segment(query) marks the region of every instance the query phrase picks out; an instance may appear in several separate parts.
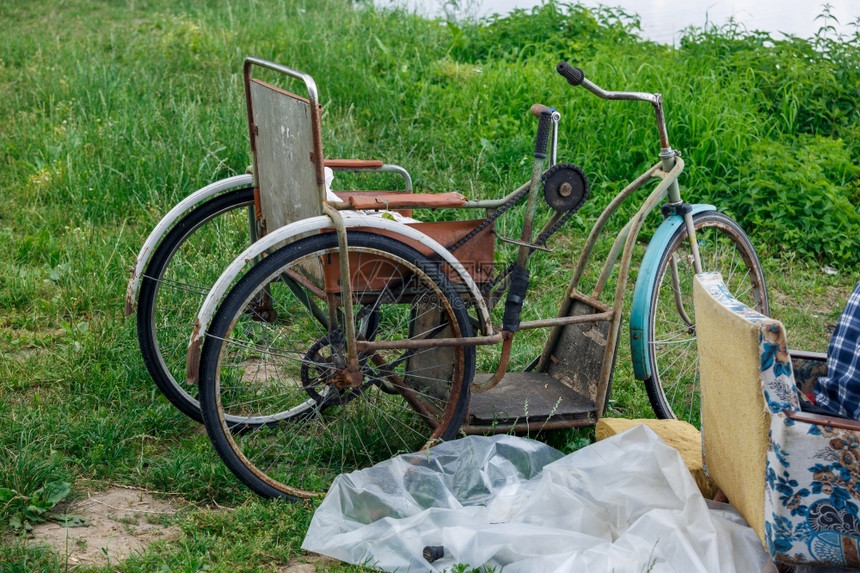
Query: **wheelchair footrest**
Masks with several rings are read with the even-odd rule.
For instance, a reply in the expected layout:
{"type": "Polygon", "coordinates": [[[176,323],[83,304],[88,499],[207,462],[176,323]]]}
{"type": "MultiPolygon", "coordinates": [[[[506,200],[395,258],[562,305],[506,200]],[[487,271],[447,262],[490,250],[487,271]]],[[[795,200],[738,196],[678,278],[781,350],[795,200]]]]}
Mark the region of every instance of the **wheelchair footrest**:
{"type": "MultiPolygon", "coordinates": [[[[509,372],[497,386],[486,392],[472,395],[466,424],[473,426],[486,426],[510,424],[530,424],[536,431],[545,422],[592,418],[595,413],[595,404],[592,398],[584,396],[545,373],[527,372],[509,372]]],[[[477,373],[474,381],[479,382],[488,378],[490,374],[477,373]]]]}

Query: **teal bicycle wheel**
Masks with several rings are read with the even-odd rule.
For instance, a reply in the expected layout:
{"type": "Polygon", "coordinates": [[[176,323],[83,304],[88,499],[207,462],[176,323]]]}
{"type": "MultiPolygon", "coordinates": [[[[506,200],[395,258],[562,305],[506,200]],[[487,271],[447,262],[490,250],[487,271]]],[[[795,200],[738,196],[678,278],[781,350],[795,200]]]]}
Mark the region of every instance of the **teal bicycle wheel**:
{"type": "MultiPolygon", "coordinates": [[[[682,225],[673,234],[658,263],[658,270],[653,279],[648,316],[647,348],[652,368],[652,375],[644,381],[651,405],[657,417],[681,419],[699,427],[701,402],[692,289],[694,274],[692,254],[687,236],[686,227],[682,225]]],[[[703,272],[720,271],[725,283],[735,297],[764,314],[770,313],[764,274],[756,252],[748,237],[736,222],[727,216],[714,210],[693,215],[703,272]]]]}

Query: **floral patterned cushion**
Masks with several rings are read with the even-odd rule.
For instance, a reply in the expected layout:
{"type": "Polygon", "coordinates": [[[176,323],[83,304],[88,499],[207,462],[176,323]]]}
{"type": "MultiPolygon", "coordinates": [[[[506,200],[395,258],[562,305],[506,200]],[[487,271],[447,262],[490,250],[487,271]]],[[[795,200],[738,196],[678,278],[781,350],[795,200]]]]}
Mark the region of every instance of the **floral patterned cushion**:
{"type": "Polygon", "coordinates": [[[860,431],[828,426],[826,417],[820,417],[826,423],[810,423],[793,419],[791,415],[800,410],[791,357],[788,353],[783,325],[750,309],[732,297],[717,273],[706,273],[698,276],[706,291],[724,307],[759,327],[759,350],[763,407],[770,413],[770,429],[767,438],[764,521],[764,542],[774,560],[781,563],[827,565],[843,567],[860,567],[860,431]]]}
{"type": "Polygon", "coordinates": [[[794,350],[790,350],[792,361],[792,366],[796,385],[800,389],[803,394],[809,396],[814,394],[814,386],[817,379],[827,374],[827,367],[826,356],[823,352],[814,357],[802,356],[798,356],[794,350]]]}
{"type": "Polygon", "coordinates": [[[808,564],[825,564],[847,567],[860,567],[860,555],[857,550],[860,536],[860,435],[857,431],[795,421],[780,413],[772,417],[771,442],[767,459],[765,508],[765,533],[767,548],[774,559],[783,563],[808,564]]]}

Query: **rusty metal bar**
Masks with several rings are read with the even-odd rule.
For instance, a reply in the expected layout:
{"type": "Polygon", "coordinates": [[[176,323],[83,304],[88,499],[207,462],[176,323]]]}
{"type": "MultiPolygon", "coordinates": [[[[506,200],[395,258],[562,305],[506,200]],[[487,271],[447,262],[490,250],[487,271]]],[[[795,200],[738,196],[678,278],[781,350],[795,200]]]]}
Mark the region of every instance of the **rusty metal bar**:
{"type": "MultiPolygon", "coordinates": [[[[357,386],[361,380],[361,375],[358,355],[352,296],[346,227],[339,212],[322,200],[323,211],[329,216],[337,232],[339,256],[339,268],[341,276],[341,298],[344,317],[344,325],[347,355],[347,378],[351,385],[357,386]]],[[[337,324],[335,320],[330,323],[330,328],[337,324]]]]}
{"type": "Polygon", "coordinates": [[[470,200],[458,208],[465,209],[485,209],[489,210],[496,209],[503,206],[524,190],[530,187],[530,182],[528,182],[523,184],[515,190],[504,197],[500,199],[492,200],[470,200]]]}
{"type": "Polygon", "coordinates": [[[471,346],[499,344],[503,339],[502,333],[498,332],[492,335],[452,338],[426,339],[391,341],[357,341],[356,346],[359,352],[372,352],[377,350],[414,349],[442,347],[471,346]]]}
{"type": "Polygon", "coordinates": [[[249,137],[252,155],[253,166],[252,168],[255,191],[255,203],[258,212],[260,207],[259,198],[259,193],[256,174],[259,173],[257,162],[256,144],[255,137],[255,126],[250,84],[252,75],[251,67],[258,62],[254,59],[246,58],[243,68],[244,84],[248,121],[249,137]]]}
{"type": "Polygon", "coordinates": [[[326,296],[326,292],[315,285],[305,277],[297,273],[293,270],[287,269],[284,273],[287,277],[299,285],[309,290],[319,299],[324,300],[326,296]]]}
{"type": "Polygon", "coordinates": [[[482,383],[477,383],[473,382],[470,387],[471,391],[477,393],[481,393],[489,390],[495,387],[504,377],[510,362],[511,349],[514,337],[514,333],[505,331],[503,334],[504,338],[501,356],[499,364],[493,375],[482,383]]]}
{"type": "Polygon", "coordinates": [[[546,319],[524,322],[520,323],[520,330],[543,328],[583,323],[596,322],[604,320],[611,320],[616,312],[612,310],[607,312],[585,315],[569,316],[546,319]]]}
{"type": "Polygon", "coordinates": [[[608,281],[612,271],[622,250],[632,223],[628,221],[624,228],[619,232],[614,241],[609,253],[606,258],[602,269],[598,279],[592,291],[591,296],[595,298],[599,298],[608,281]]]}
{"type": "Polygon", "coordinates": [[[679,278],[679,273],[675,254],[673,253],[669,259],[671,280],[672,280],[672,287],[673,297],[677,311],[684,322],[689,325],[693,325],[695,322],[688,314],[684,306],[684,302],[681,295],[681,288],[679,278]]]}
{"type": "Polygon", "coordinates": [[[485,425],[471,425],[465,424],[461,427],[461,431],[468,435],[485,434],[522,433],[535,433],[541,431],[548,431],[564,429],[576,427],[585,427],[594,426],[597,420],[596,410],[589,412],[581,418],[575,418],[567,420],[561,420],[547,421],[541,424],[533,422],[527,423],[507,424],[485,425]]]}
{"type": "MultiPolygon", "coordinates": [[[[683,217],[693,257],[694,267],[695,272],[698,274],[702,272],[702,267],[700,254],[696,234],[695,225],[694,225],[692,212],[686,212],[683,217]]],[[[675,276],[677,279],[677,272],[675,276]]]]}
{"type": "Polygon", "coordinates": [[[554,226],[563,215],[562,213],[555,211],[554,212],[541,230],[537,235],[538,240],[550,229],[554,226]]]}
{"type": "Polygon", "coordinates": [[[502,236],[495,232],[495,237],[499,240],[503,242],[515,245],[529,249],[535,249],[540,250],[546,252],[552,252],[552,249],[547,247],[531,243],[527,243],[520,240],[513,239],[502,236]]]}

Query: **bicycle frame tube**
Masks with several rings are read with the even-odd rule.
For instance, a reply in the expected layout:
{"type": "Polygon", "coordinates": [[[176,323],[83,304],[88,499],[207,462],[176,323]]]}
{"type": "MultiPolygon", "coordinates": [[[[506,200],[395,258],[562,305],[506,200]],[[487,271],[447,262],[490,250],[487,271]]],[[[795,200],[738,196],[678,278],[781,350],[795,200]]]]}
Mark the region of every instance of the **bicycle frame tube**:
{"type": "Polygon", "coordinates": [[[503,206],[521,192],[530,186],[530,182],[526,182],[515,190],[509,193],[504,197],[500,199],[470,200],[463,204],[459,209],[480,209],[493,210],[503,206]]]}
{"type": "MultiPolygon", "coordinates": [[[[578,286],[590,259],[598,237],[606,223],[625,200],[652,178],[657,177],[663,179],[650,194],[637,212],[617,235],[592,296],[596,300],[600,295],[620,250],[621,258],[613,305],[613,313],[595,396],[595,411],[601,413],[605,406],[614,364],[614,357],[620,329],[621,312],[636,240],[647,216],[666,198],[670,187],[677,184],[677,178],[683,170],[684,162],[677,157],[673,167],[668,173],[662,169],[662,163],[657,164],[640,176],[618,194],[603,211],[592,229],[569,284],[566,296],[560,307],[558,317],[566,316],[571,307],[573,294],[578,292],[578,286]],[[618,248],[623,242],[623,250],[618,248]]],[[[555,326],[547,339],[536,370],[541,372],[547,368],[552,351],[562,332],[562,327],[555,326]]]]}

